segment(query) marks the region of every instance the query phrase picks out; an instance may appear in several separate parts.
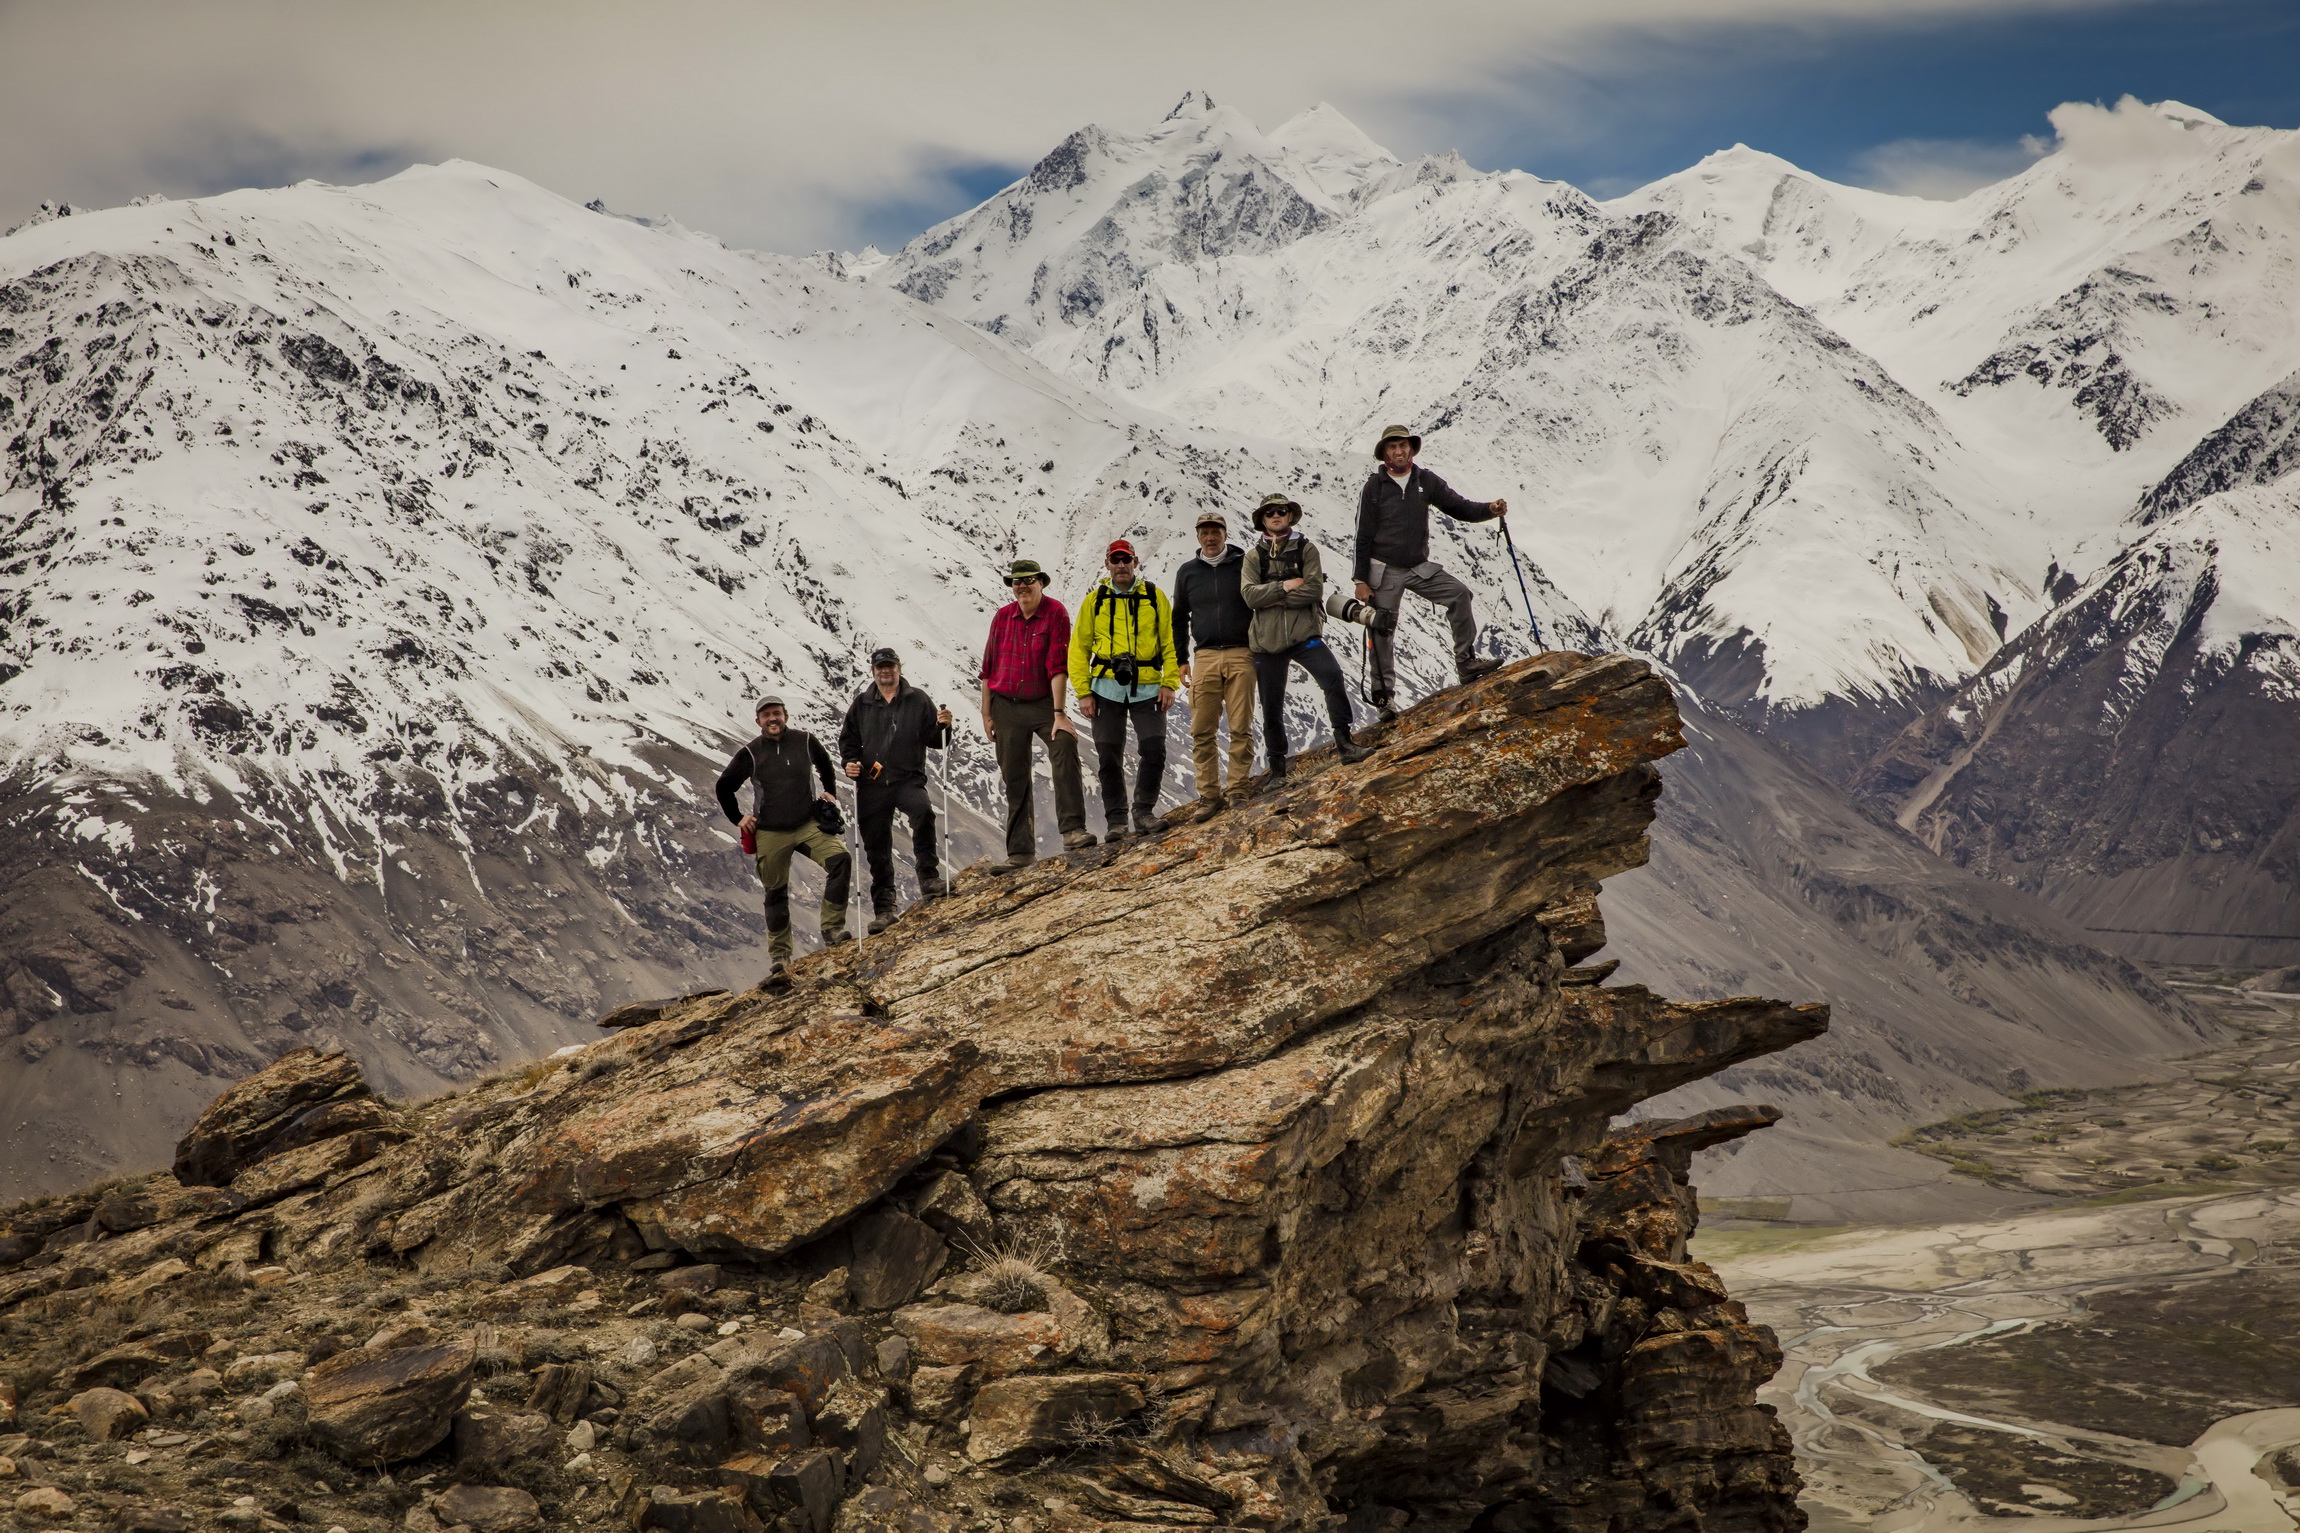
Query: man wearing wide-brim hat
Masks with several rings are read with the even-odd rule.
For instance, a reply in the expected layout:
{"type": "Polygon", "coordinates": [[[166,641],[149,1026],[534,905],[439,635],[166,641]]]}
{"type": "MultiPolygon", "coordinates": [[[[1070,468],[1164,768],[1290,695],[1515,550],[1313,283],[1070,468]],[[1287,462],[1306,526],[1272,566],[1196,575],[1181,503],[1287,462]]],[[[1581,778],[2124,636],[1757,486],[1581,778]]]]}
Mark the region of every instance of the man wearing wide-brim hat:
{"type": "Polygon", "coordinates": [[[994,615],[979,670],[983,732],[993,742],[1006,797],[1006,857],[991,870],[1005,874],[1030,865],[1038,855],[1032,765],[1032,739],[1043,743],[1050,767],[1058,826],[1066,850],[1094,846],[1096,839],[1086,828],[1082,773],[1077,736],[1065,709],[1071,622],[1066,607],[1047,593],[1047,575],[1036,560],[1014,559],[1003,577],[1014,598],[994,615]]]}
{"type": "MultiPolygon", "coordinates": [[[[1374,451],[1380,464],[1361,491],[1353,556],[1353,577],[1357,597],[1394,616],[1408,590],[1447,609],[1458,676],[1465,682],[1498,668],[1500,661],[1476,656],[1474,649],[1478,631],[1470,589],[1430,559],[1429,511],[1432,506],[1459,521],[1478,522],[1506,516],[1506,501],[1473,502],[1450,488],[1440,477],[1415,463],[1422,438],[1401,424],[1384,429],[1374,451]]],[[[1371,633],[1374,675],[1373,701],[1383,721],[1395,717],[1395,627],[1371,633]]]]}

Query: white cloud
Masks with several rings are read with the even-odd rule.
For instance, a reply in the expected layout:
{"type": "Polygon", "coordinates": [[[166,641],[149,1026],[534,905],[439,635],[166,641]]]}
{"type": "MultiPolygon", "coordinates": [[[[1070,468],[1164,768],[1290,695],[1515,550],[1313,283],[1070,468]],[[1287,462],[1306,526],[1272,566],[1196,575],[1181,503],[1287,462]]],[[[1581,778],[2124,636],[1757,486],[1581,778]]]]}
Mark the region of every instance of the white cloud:
{"type": "MultiPolygon", "coordinates": [[[[1445,148],[1497,114],[1532,111],[1508,82],[1679,28],[1874,20],[1875,0],[1433,0],[1407,11],[1373,0],[1168,0],[1154,7],[1103,0],[763,0],[337,0],[0,0],[0,227],[48,195],[100,206],[147,192],[206,192],[236,176],[340,175],[343,168],[460,156],[498,165],[567,194],[641,212],[666,212],[740,243],[796,250],[850,240],[865,209],[932,197],[953,164],[1026,164],[1090,120],[1129,129],[1157,118],[1185,88],[1200,87],[1270,123],[1329,98],[1401,153],[1445,148]]],[[[1895,16],[2002,13],[2009,0],[1903,0],[1895,16]]],[[[2016,0],[2059,8],[2113,0],[2016,0]]]]}
{"type": "Polygon", "coordinates": [[[2010,144],[1971,140],[1903,139],[1876,146],[1855,157],[1856,183],[1880,191],[1939,200],[1956,200],[1979,188],[2018,174],[2053,147],[2032,134],[2010,144]]]}
{"type": "Polygon", "coordinates": [[[2150,104],[2125,94],[2109,109],[2094,103],[2066,102],[2048,114],[2061,149],[2077,162],[2100,168],[2156,163],[2169,153],[2209,153],[2212,146],[2198,139],[2197,129],[2225,126],[2212,115],[2171,100],[2150,104]]]}

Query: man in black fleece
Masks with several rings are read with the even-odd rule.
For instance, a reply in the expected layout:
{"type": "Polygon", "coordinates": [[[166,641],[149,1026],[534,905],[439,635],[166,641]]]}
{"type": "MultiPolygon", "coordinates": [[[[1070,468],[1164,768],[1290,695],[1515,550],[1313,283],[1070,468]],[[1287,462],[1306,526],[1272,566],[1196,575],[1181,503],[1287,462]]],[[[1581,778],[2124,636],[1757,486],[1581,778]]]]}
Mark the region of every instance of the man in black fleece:
{"type": "Polygon", "coordinates": [[[842,842],[822,829],[814,814],[817,801],[835,802],[836,779],[830,758],[821,743],[808,733],[787,728],[787,708],[780,697],[766,697],[755,710],[760,736],[734,754],[717,781],[716,793],[723,810],[749,842],[763,886],[771,962],[767,984],[788,983],[784,973],[795,951],[788,902],[789,869],[793,853],[806,855],[826,871],[819,925],[826,948],[851,939],[845,929],[852,862],[842,842]],[[742,814],[737,793],[745,779],[755,785],[754,813],[742,814]],[[819,795],[811,790],[809,768],[822,784],[819,795]]]}
{"type": "Polygon", "coordinates": [[[1252,724],[1256,678],[1246,639],[1252,614],[1239,594],[1243,551],[1227,542],[1226,518],[1210,509],[1199,516],[1196,531],[1201,551],[1178,569],[1171,586],[1172,617],[1180,677],[1190,696],[1194,765],[1200,800],[1187,817],[1199,821],[1210,819],[1227,804],[1216,726],[1226,717],[1229,735],[1228,789],[1242,790],[1252,768],[1252,724]]]}
{"type": "MultiPolygon", "coordinates": [[[[1384,429],[1375,453],[1381,464],[1361,491],[1353,556],[1355,597],[1395,616],[1407,590],[1446,607],[1459,678],[1466,682],[1497,669],[1500,661],[1473,653],[1478,632],[1471,590],[1429,558],[1429,510],[1433,506],[1459,521],[1477,522],[1506,516],[1506,501],[1474,502],[1454,491],[1435,474],[1414,464],[1422,439],[1400,424],[1384,429]]],[[[1374,676],[1372,700],[1383,722],[1395,718],[1395,623],[1386,631],[1376,627],[1371,636],[1374,676]]]]}
{"type": "Polygon", "coordinates": [[[893,816],[899,808],[910,824],[914,864],[923,898],[948,894],[950,885],[939,870],[935,817],[927,788],[925,752],[949,746],[952,714],[902,679],[899,660],[892,648],[879,648],[871,656],[873,683],[856,695],[845,716],[838,745],[847,776],[857,784],[857,818],[871,872],[873,913],[868,932],[875,936],[895,919],[896,895],[892,844],[893,816]]]}

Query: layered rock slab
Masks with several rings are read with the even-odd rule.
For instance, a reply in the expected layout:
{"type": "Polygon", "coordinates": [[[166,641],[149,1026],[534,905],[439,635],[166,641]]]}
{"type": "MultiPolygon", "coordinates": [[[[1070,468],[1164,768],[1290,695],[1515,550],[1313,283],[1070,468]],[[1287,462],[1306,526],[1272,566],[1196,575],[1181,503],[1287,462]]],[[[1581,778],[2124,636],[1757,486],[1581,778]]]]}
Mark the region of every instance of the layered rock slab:
{"type": "MultiPolygon", "coordinates": [[[[1338,1515],[1388,1528],[1794,1527],[1788,1444],[1752,1394],[1778,1353],[1683,1246],[1693,1218],[1685,1157],[1771,1119],[1755,1110],[1608,1138],[1607,1122],[1646,1097],[1820,1032],[1825,1011],[1748,998],[1683,1006],[1572,966],[1605,942],[1597,881],[1643,861],[1662,759],[1682,742],[1670,694],[1640,661],[1540,656],[1414,710],[1355,767],[1313,752],[1290,782],[1201,827],[1052,861],[1009,881],[976,876],[881,939],[800,962],[789,994],[714,992],[650,1006],[580,1054],[404,1114],[395,1144],[366,1127],[319,1139],[273,1132],[261,1103],[335,1067],[300,1057],[235,1090],[221,1121],[251,1123],[227,1199],[74,1251],[122,1270],[269,1259],[290,1275],[380,1263],[481,1290],[473,1309],[618,1268],[680,1307],[733,1281],[787,1284],[805,1335],[768,1354],[731,1340],[662,1370],[634,1397],[613,1451],[635,1455],[641,1526],[761,1504],[909,1521],[881,1490],[924,1503],[957,1490],[903,1469],[917,1451],[947,1451],[1101,1520],[1311,1532],[1338,1515]]],[[[428,1336],[391,1344],[438,1352],[416,1411],[384,1410],[371,1359],[314,1369],[313,1426],[358,1453],[438,1451],[472,1345],[428,1336]]]]}

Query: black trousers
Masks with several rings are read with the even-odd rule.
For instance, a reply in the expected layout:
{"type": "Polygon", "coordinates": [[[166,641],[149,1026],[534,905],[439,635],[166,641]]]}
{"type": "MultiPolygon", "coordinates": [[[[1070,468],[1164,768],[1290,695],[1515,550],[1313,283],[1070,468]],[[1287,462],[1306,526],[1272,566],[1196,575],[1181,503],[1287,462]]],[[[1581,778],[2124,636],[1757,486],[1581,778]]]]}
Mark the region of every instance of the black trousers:
{"type": "Polygon", "coordinates": [[[922,881],[935,878],[939,872],[936,824],[926,781],[922,778],[909,778],[887,783],[858,782],[858,821],[870,870],[873,910],[879,914],[892,911],[896,901],[894,862],[892,842],[894,816],[898,808],[909,819],[915,870],[922,881]]]}
{"type": "Polygon", "coordinates": [[[1265,749],[1271,767],[1277,767],[1290,759],[1283,704],[1292,664],[1300,663],[1323,691],[1336,744],[1351,740],[1353,720],[1342,667],[1322,638],[1313,638],[1276,653],[1256,653],[1254,659],[1265,731],[1265,749]]]}
{"type": "Polygon", "coordinates": [[[1167,751],[1164,713],[1160,712],[1155,698],[1123,704],[1099,696],[1094,699],[1093,734],[1096,748],[1101,799],[1107,829],[1116,830],[1128,824],[1128,798],[1123,767],[1125,739],[1130,719],[1137,747],[1138,762],[1132,800],[1134,814],[1146,817],[1154,812],[1162,783],[1167,751]]]}
{"type": "Polygon", "coordinates": [[[1007,807],[1005,850],[1013,857],[1035,856],[1037,848],[1031,748],[1033,739],[1044,742],[1051,772],[1058,828],[1065,835],[1086,830],[1085,813],[1078,743],[1074,733],[1053,728],[1055,715],[1051,697],[1021,702],[993,692],[988,695],[997,762],[1001,772],[1007,807]]]}

